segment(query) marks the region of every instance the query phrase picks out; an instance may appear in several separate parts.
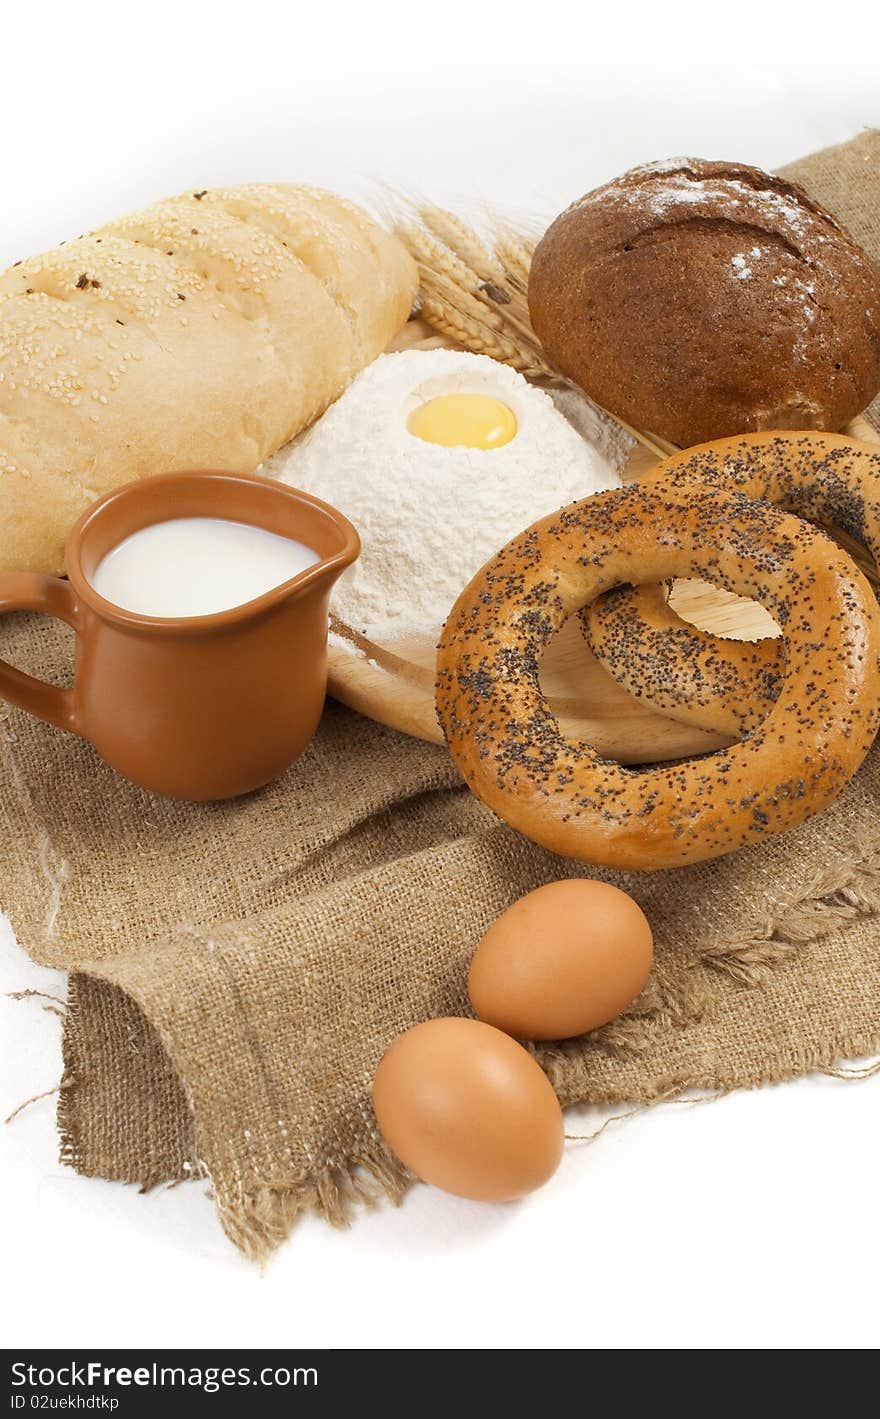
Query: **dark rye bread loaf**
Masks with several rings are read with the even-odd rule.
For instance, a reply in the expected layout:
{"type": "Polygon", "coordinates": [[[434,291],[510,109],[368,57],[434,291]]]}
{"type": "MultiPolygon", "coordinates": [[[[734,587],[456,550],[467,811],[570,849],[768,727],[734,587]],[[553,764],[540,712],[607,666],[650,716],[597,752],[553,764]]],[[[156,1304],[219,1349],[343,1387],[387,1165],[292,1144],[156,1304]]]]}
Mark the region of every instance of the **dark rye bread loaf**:
{"type": "Polygon", "coordinates": [[[528,301],[534,328],[552,361],[606,408],[633,424],[683,446],[736,433],[778,428],[839,429],[866,406],[880,389],[880,270],[833,216],[796,185],[746,165],[681,158],[639,167],[577,201],[551,225],[534,253],[528,301]]]}

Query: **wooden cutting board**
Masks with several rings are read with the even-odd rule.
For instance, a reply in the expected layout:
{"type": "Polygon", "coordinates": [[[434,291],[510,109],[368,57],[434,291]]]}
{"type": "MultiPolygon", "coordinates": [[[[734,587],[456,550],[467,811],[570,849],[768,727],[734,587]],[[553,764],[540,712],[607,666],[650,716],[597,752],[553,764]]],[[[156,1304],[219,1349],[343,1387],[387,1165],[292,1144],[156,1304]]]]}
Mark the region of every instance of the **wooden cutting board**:
{"type": "MultiPolygon", "coordinates": [[[[592,743],[601,754],[626,764],[694,755],[727,746],[729,739],[701,731],[650,711],[622,690],[593,656],[581,632],[579,620],[573,616],[548,646],[541,667],[541,684],[567,736],[592,743]]],[[[411,736],[436,743],[443,743],[434,708],[434,664],[439,625],[434,634],[380,645],[361,640],[340,645],[335,636],[329,652],[329,693],[350,708],[411,736]]],[[[705,630],[739,639],[754,639],[777,633],[773,621],[759,605],[701,582],[677,582],[670,600],[679,614],[705,630]]],[[[640,478],[658,460],[638,445],[623,475],[627,480],[640,478]]],[[[858,418],[846,430],[859,439],[880,443],[880,436],[864,418],[858,418]]]]}

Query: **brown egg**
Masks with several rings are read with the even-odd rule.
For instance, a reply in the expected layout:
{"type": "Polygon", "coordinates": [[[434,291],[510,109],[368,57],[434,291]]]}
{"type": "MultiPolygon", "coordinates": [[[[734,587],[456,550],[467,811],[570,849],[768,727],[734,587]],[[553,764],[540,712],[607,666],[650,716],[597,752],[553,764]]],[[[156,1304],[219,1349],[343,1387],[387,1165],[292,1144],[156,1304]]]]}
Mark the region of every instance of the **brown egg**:
{"type": "Polygon", "coordinates": [[[416,1026],[397,1038],[381,1060],[374,1079],[373,1100],[380,1131],[391,1150],[418,1177],[448,1192],[480,1201],[505,1201],[520,1197],[542,1186],[554,1173],[562,1156],[564,1128],[561,1107],[545,1074],[529,1053],[507,1035],[484,1023],[464,1018],[440,1018],[416,1026]]]}
{"type": "Polygon", "coordinates": [[[577,879],[555,882],[529,893],[507,910],[486,933],[473,956],[468,979],[468,993],[477,1017],[517,1037],[538,1040],[569,1038],[595,1029],[619,1015],[642,990],[650,972],[653,952],[652,931],[643,911],[631,897],[612,885],[593,880],[577,879]]]}

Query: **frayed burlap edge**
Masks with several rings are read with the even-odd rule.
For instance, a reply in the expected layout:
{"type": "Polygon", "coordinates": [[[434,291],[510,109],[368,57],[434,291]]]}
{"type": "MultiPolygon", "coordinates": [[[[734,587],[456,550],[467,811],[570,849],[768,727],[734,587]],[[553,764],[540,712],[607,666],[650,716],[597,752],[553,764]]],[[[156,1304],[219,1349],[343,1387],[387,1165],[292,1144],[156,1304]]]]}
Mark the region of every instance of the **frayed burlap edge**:
{"type": "MultiPolygon", "coordinates": [[[[84,1176],[137,1184],[143,1194],[158,1187],[208,1177],[208,1170],[198,1154],[195,1139],[194,1113],[182,1072],[174,1065],[166,1042],[157,1028],[144,1014],[134,997],[97,974],[70,972],[69,981],[76,977],[94,982],[103,991],[118,991],[145,1022],[145,1029],[137,1033],[142,1046],[138,1057],[143,1065],[143,1051],[148,1050],[160,1064],[161,1079],[153,1105],[169,1116],[180,1116],[186,1120],[188,1131],[176,1138],[177,1162],[170,1175],[167,1159],[158,1159],[147,1149],[138,1149],[141,1166],[136,1177],[119,1164],[117,1148],[109,1140],[101,1152],[96,1152],[93,1139],[87,1160],[81,1148],[80,1089],[88,1090],[96,1085],[96,1076],[89,1073],[88,1050],[83,1045],[83,1035],[88,1032],[93,1012],[81,1010],[78,994],[68,989],[68,999],[57,1013],[63,1018],[62,1049],[62,1077],[56,1113],[60,1162],[84,1176]],[[168,1106],[168,1095],[174,1095],[174,1106],[168,1106]]],[[[155,1069],[146,1072],[151,1086],[155,1084],[156,1073],[155,1069]]],[[[130,1123],[136,1127],[142,1120],[133,1118],[130,1123]]]]}
{"type": "MultiPolygon", "coordinates": [[[[818,869],[807,893],[779,897],[764,919],[756,921],[735,938],[714,940],[696,955],[686,976],[674,983],[659,960],[644,992],[626,1014],[594,1034],[586,1051],[582,1042],[531,1048],[549,1077],[563,1105],[625,1103],[635,1105],[622,1118],[653,1105],[676,1101],[692,1090],[717,1098],[742,1085],[740,1079],[705,1073],[658,1075],[647,1081],[638,1098],[627,1099],[599,1084],[592,1066],[597,1054],[637,1057],[649,1048],[655,1028],[683,1028],[704,1016],[708,1004],[707,975],[722,975],[733,989],[760,988],[797,953],[842,926],[880,914],[880,831],[868,837],[860,857],[842,870],[818,869]]],[[[221,1185],[197,1150],[182,1162],[177,1178],[150,1173],[137,1180],[144,1191],[165,1183],[202,1178],[210,1182],[223,1231],[248,1258],[264,1264],[305,1212],[314,1211],[334,1227],[348,1226],[356,1208],[384,1201],[399,1204],[414,1178],[387,1150],[374,1128],[370,1145],[345,1164],[302,1170],[296,1177],[247,1185],[241,1178],[221,1185]]],[[[838,1067],[841,1061],[880,1054],[880,1034],[855,1034],[815,1048],[793,1047],[768,1052],[763,1068],[748,1087],[758,1087],[818,1071],[845,1080],[867,1077],[873,1070],[848,1073],[838,1067]]],[[[78,1081],[67,1060],[57,1109],[62,1161],[80,1168],[74,1101],[78,1081]]],[[[83,973],[104,984],[99,970],[83,973]]],[[[174,1068],[165,1039],[160,1042],[174,1068]]],[[[183,1091],[186,1081],[175,1071],[183,1091]]]]}

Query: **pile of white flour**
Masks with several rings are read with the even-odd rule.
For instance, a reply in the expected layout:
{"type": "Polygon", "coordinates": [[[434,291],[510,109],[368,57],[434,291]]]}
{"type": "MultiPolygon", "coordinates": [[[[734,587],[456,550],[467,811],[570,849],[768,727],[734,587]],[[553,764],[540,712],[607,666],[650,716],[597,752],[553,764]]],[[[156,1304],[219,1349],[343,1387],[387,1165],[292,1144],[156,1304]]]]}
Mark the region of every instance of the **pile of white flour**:
{"type": "MultiPolygon", "coordinates": [[[[511,369],[486,357],[440,349],[383,355],[368,367],[310,430],[270,459],[263,471],[332,503],[354,523],[362,539],[362,556],[336,586],[331,607],[343,623],[381,645],[414,635],[436,636],[461,591],[476,572],[505,543],[537,519],[593,492],[618,485],[627,445],[609,438],[597,421],[595,441],[583,437],[545,394],[511,369]],[[418,404],[446,393],[487,393],[514,410],[518,433],[507,445],[491,450],[443,446],[423,441],[407,431],[407,417],[418,404]]],[[[590,428],[589,407],[583,402],[578,426],[590,428]]]]}

